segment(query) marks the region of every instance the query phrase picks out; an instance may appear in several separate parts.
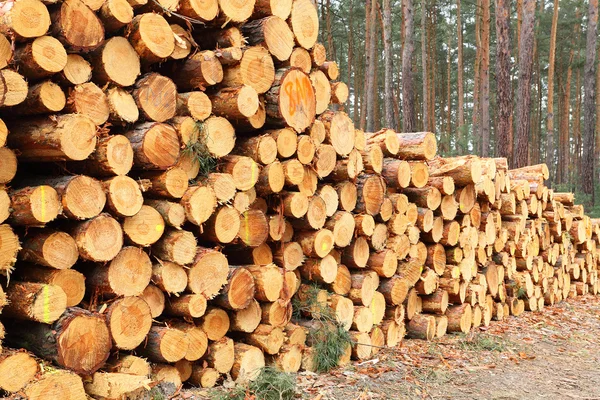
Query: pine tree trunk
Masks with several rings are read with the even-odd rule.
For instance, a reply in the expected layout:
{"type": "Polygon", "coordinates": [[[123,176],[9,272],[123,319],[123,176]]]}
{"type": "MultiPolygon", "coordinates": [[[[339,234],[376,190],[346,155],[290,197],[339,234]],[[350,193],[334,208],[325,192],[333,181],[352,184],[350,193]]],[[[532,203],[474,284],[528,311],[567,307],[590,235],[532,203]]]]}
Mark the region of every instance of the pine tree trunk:
{"type": "Polygon", "coordinates": [[[384,102],[385,108],[385,116],[386,126],[392,128],[396,126],[393,107],[394,107],[393,84],[393,63],[392,56],[393,52],[392,37],[392,21],[390,0],[383,0],[383,26],[384,44],[385,66],[385,98],[384,102]]]}
{"type": "Polygon", "coordinates": [[[489,108],[490,104],[489,93],[489,89],[490,41],[490,0],[482,0],[483,16],[482,15],[481,58],[481,131],[482,135],[481,150],[482,157],[488,157],[490,152],[490,115],[489,108]]]}
{"type": "Polygon", "coordinates": [[[517,127],[515,157],[515,167],[519,168],[527,165],[528,161],[529,137],[531,112],[531,81],[533,62],[533,53],[535,10],[535,0],[524,0],[523,5],[523,19],[521,35],[519,45],[519,80],[517,100],[517,127]]]}
{"type": "Polygon", "coordinates": [[[404,38],[404,47],[402,57],[402,90],[403,112],[403,132],[415,132],[415,115],[412,68],[412,59],[414,48],[413,26],[414,16],[413,0],[403,0],[404,38]]]}
{"type": "MultiPolygon", "coordinates": [[[[559,2],[558,0],[554,0],[553,9],[553,17],[552,21],[550,42],[548,66],[548,72],[547,85],[548,89],[547,98],[547,112],[546,135],[546,163],[552,171],[553,160],[554,146],[554,80],[556,45],[556,39],[558,22],[559,2]]],[[[551,172],[551,177],[555,177],[554,176],[551,172]]]]}
{"type": "Polygon", "coordinates": [[[429,130],[428,117],[429,119],[429,103],[430,91],[428,86],[429,82],[427,56],[427,34],[426,13],[427,11],[426,0],[422,0],[421,5],[421,51],[422,73],[422,116],[423,130],[429,130]]]}
{"type": "Polygon", "coordinates": [[[584,74],[584,89],[585,93],[584,108],[584,131],[583,182],[583,191],[587,194],[591,194],[591,205],[595,204],[594,189],[594,150],[595,140],[594,135],[599,133],[595,131],[595,118],[599,118],[595,113],[595,90],[598,83],[595,81],[597,33],[598,11],[598,0],[590,0],[588,12],[588,22],[586,48],[586,58],[584,74]]]}
{"type": "Polygon", "coordinates": [[[376,84],[376,80],[375,78],[377,61],[376,59],[377,55],[375,51],[378,43],[376,33],[377,32],[375,20],[377,13],[378,0],[371,0],[371,4],[369,29],[367,31],[369,38],[370,44],[368,49],[366,66],[367,72],[367,77],[365,82],[367,90],[366,91],[366,130],[371,133],[375,128],[375,111],[376,107],[375,100],[375,91],[373,90],[376,84]]]}
{"type": "Polygon", "coordinates": [[[497,105],[497,130],[496,134],[497,142],[497,156],[512,159],[512,140],[510,127],[512,111],[512,94],[510,76],[511,65],[510,54],[510,0],[496,0],[496,27],[497,49],[496,57],[497,105]]]}
{"type": "Polygon", "coordinates": [[[457,0],[456,4],[457,6],[457,38],[458,54],[457,77],[457,81],[458,103],[457,107],[458,113],[458,124],[456,138],[457,150],[462,154],[464,146],[462,137],[465,123],[464,112],[464,93],[463,70],[463,38],[461,17],[461,13],[460,9],[461,1],[457,0]]]}

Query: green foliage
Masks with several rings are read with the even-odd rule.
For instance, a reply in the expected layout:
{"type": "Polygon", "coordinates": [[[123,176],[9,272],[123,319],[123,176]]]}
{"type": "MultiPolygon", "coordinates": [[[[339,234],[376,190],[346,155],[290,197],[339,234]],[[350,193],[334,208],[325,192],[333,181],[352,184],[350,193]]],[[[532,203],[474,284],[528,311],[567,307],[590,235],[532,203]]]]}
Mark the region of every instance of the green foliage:
{"type": "Polygon", "coordinates": [[[485,334],[479,334],[469,338],[461,341],[461,347],[465,350],[480,351],[506,352],[509,349],[505,340],[499,337],[491,335],[485,334]]]}
{"type": "Polygon", "coordinates": [[[215,170],[217,165],[217,159],[210,154],[207,144],[208,136],[206,131],[207,127],[201,122],[196,122],[197,140],[191,140],[186,144],[182,154],[188,156],[199,163],[200,169],[198,177],[202,177],[206,176],[215,170]]]}
{"type": "Polygon", "coordinates": [[[326,304],[321,303],[317,298],[322,289],[315,285],[309,286],[303,293],[301,300],[297,295],[294,299],[294,311],[296,318],[300,318],[303,313],[310,313],[315,323],[308,333],[308,341],[312,343],[313,353],[313,362],[316,372],[327,372],[335,368],[339,365],[339,361],[347,349],[352,343],[352,339],[350,335],[339,323],[336,319],[333,310],[326,304]]]}
{"type": "Polygon", "coordinates": [[[214,392],[210,395],[211,400],[244,400],[248,398],[254,398],[257,400],[292,400],[296,394],[296,378],[291,374],[283,372],[271,367],[264,367],[255,380],[246,385],[238,385],[226,392],[220,390],[214,392]]]}

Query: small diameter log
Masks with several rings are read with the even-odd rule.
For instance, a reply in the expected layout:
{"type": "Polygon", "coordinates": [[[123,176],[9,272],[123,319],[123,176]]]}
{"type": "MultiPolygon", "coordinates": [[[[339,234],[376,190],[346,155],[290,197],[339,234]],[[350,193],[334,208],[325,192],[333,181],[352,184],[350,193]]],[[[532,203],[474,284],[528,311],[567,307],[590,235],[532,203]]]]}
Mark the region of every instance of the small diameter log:
{"type": "Polygon", "coordinates": [[[255,0],[253,0],[233,3],[229,1],[225,0],[219,0],[219,8],[221,12],[218,17],[216,21],[220,26],[224,26],[227,23],[231,22],[235,23],[239,23],[249,19],[252,14],[254,7],[255,0]]]}
{"type": "Polygon", "coordinates": [[[25,282],[13,282],[6,288],[6,298],[2,300],[9,303],[4,305],[3,311],[3,315],[18,319],[40,322],[46,324],[50,324],[60,318],[66,308],[67,298],[65,293],[60,286],[41,283],[25,282]]]}
{"type": "Polygon", "coordinates": [[[367,264],[368,268],[376,272],[380,277],[385,278],[391,278],[395,274],[397,269],[398,263],[397,255],[395,251],[390,249],[386,249],[378,252],[374,252],[370,254],[367,264]]]}
{"type": "Polygon", "coordinates": [[[230,330],[233,331],[251,333],[256,329],[261,322],[262,312],[260,303],[255,300],[251,300],[249,304],[246,308],[234,311],[230,315],[230,330]]]}
{"type": "Polygon", "coordinates": [[[164,200],[146,200],[144,204],[148,205],[156,210],[160,213],[164,220],[166,225],[170,226],[176,229],[181,229],[181,225],[185,222],[185,209],[180,204],[171,202],[164,200]]]}
{"type": "Polygon", "coordinates": [[[56,10],[52,13],[52,27],[51,31],[53,36],[58,38],[67,48],[73,52],[87,52],[93,50],[99,46],[104,38],[104,28],[100,20],[92,10],[81,0],[68,0],[61,4],[60,9],[56,10]],[[86,27],[83,33],[80,27],[86,27]]]}
{"type": "MultiPolygon", "coordinates": [[[[127,40],[127,38],[116,36],[106,41],[96,50],[92,54],[92,62],[94,66],[93,75],[95,81],[103,85],[110,83],[125,87],[133,85],[140,73],[140,62],[139,57],[135,50],[127,40]]],[[[159,91],[156,91],[151,94],[158,97],[165,94],[159,91]]],[[[105,3],[103,7],[110,7],[111,1],[114,2],[117,0],[112,0],[105,3]]]]}
{"type": "Polygon", "coordinates": [[[248,190],[254,187],[258,180],[260,172],[260,169],[256,163],[250,157],[230,155],[222,159],[222,164],[219,166],[221,171],[231,174],[237,189],[243,191],[248,190]]]}
{"type": "Polygon", "coordinates": [[[192,232],[181,230],[167,230],[161,238],[153,247],[153,254],[163,260],[169,261],[177,264],[184,265],[192,263],[196,253],[196,240],[192,232]]]}
{"type": "Polygon", "coordinates": [[[422,304],[422,310],[425,312],[439,314],[444,314],[448,307],[448,293],[444,290],[436,290],[433,294],[421,296],[422,304]]]}
{"type": "Polygon", "coordinates": [[[242,26],[242,32],[247,38],[249,45],[260,45],[264,47],[279,61],[285,61],[290,58],[294,45],[294,35],[289,27],[284,20],[277,16],[272,15],[264,18],[252,21],[242,26]]]}
{"type": "Polygon", "coordinates": [[[85,386],[85,393],[101,398],[125,398],[141,390],[145,390],[145,387],[152,382],[147,376],[142,376],[123,373],[105,372],[97,372],[92,375],[91,380],[86,381],[85,386]]]}
{"type": "Polygon", "coordinates": [[[332,173],[336,166],[336,153],[334,148],[330,145],[325,144],[321,144],[317,146],[315,153],[315,157],[313,161],[313,167],[317,174],[319,178],[324,178],[328,176],[332,173]]]}
{"type": "Polygon", "coordinates": [[[151,186],[145,191],[148,193],[155,196],[164,198],[177,199],[183,197],[188,188],[188,178],[187,174],[183,169],[176,167],[172,167],[165,171],[157,171],[147,172],[140,175],[141,178],[150,180],[151,186]]]}
{"type": "Polygon", "coordinates": [[[301,366],[302,358],[302,346],[298,345],[284,345],[276,356],[268,358],[267,362],[269,365],[273,365],[277,369],[286,373],[294,373],[298,372],[301,366]]]}
{"type": "Polygon", "coordinates": [[[39,375],[24,388],[22,392],[28,399],[35,400],[42,400],[48,398],[49,394],[65,400],[73,400],[85,398],[86,395],[81,377],[71,371],[61,370],[54,370],[50,371],[46,370],[44,374],[39,375]]]}
{"type": "MultiPolygon", "coordinates": [[[[288,300],[283,300],[281,299],[271,303],[265,303],[261,305],[261,322],[270,325],[282,327],[288,324],[292,317],[292,303],[288,300]]],[[[284,288],[283,291],[287,291],[291,293],[287,296],[282,295],[282,298],[291,298],[293,289],[284,288]]],[[[290,276],[296,277],[295,273],[291,272],[287,272],[285,277],[290,276]]]]}
{"type": "Polygon", "coordinates": [[[344,211],[338,211],[325,223],[325,227],[330,230],[333,234],[335,245],[339,247],[345,247],[349,245],[353,239],[355,227],[355,220],[351,213],[344,211]]]}
{"type": "Polygon", "coordinates": [[[263,135],[261,136],[257,136],[245,138],[240,138],[236,143],[235,154],[244,155],[250,157],[255,161],[264,165],[272,164],[277,159],[277,143],[273,137],[269,135],[263,135]]]}
{"type": "Polygon", "coordinates": [[[67,54],[67,63],[62,71],[55,75],[55,77],[60,84],[66,86],[72,86],[85,83],[91,80],[92,76],[92,69],[90,64],[81,56],[77,54],[67,54]]]}
{"type": "Polygon", "coordinates": [[[190,186],[179,203],[184,207],[186,218],[188,221],[196,225],[200,225],[207,221],[215,209],[217,204],[215,193],[211,187],[207,186],[190,186]]]}
{"type": "Polygon", "coordinates": [[[87,82],[80,85],[76,85],[73,89],[69,91],[67,102],[65,109],[68,112],[84,115],[90,118],[98,126],[103,124],[108,120],[110,111],[108,101],[105,93],[95,84],[91,82],[87,82]]]}
{"type": "Polygon", "coordinates": [[[139,346],[145,339],[152,325],[152,319],[150,307],[145,301],[137,297],[125,297],[115,301],[109,305],[104,313],[106,320],[114,346],[121,350],[132,350],[139,346]]]}
{"type": "Polygon", "coordinates": [[[144,343],[138,349],[139,353],[144,355],[150,360],[156,362],[163,362],[174,363],[184,358],[188,349],[189,341],[185,333],[177,329],[159,326],[152,326],[144,343]]]}
{"type": "Polygon", "coordinates": [[[470,304],[467,303],[465,304],[449,306],[447,310],[446,315],[448,318],[448,332],[458,332],[467,333],[470,331],[472,322],[472,309],[470,304]]]}
{"type": "Polygon", "coordinates": [[[12,36],[21,41],[42,36],[46,33],[50,25],[50,17],[47,8],[41,1],[33,0],[27,0],[16,4],[2,16],[2,34],[8,36],[12,36]]]}
{"type": "Polygon", "coordinates": [[[285,334],[281,328],[264,324],[260,324],[254,332],[244,336],[244,340],[248,343],[259,348],[264,352],[271,355],[277,354],[284,343],[285,339],[285,334]]]}
{"type": "Polygon", "coordinates": [[[84,160],[94,151],[96,143],[96,127],[92,120],[83,115],[69,114],[64,114],[51,118],[39,118],[16,122],[10,125],[10,134],[8,138],[9,147],[20,150],[19,159],[23,161],[47,162],[73,160],[84,160]]]}
{"type": "Polygon", "coordinates": [[[421,314],[416,314],[409,322],[406,326],[407,335],[412,338],[427,340],[433,340],[436,334],[436,320],[434,316],[421,314]]]}
{"type": "Polygon", "coordinates": [[[109,263],[108,267],[99,264],[90,269],[85,271],[86,275],[86,283],[87,287],[98,295],[111,296],[134,296],[141,295],[146,287],[150,282],[152,275],[152,264],[149,257],[144,251],[139,248],[131,246],[132,247],[124,247],[114,259],[109,263]]]}
{"type": "Polygon", "coordinates": [[[314,90],[308,75],[297,69],[282,69],[277,71],[273,85],[269,91],[265,94],[266,106],[266,110],[269,123],[278,126],[282,126],[286,125],[295,129],[298,134],[302,132],[314,122],[316,113],[316,99],[314,90]]]}
{"type": "Polygon", "coordinates": [[[163,291],[170,294],[177,294],[185,290],[187,283],[187,275],[185,270],[181,265],[166,261],[158,260],[158,262],[153,265],[152,272],[152,282],[163,291]]]}
{"type": "Polygon", "coordinates": [[[11,181],[15,177],[17,170],[17,157],[14,151],[6,147],[0,147],[0,183],[5,184],[11,181]]]}
{"type": "Polygon", "coordinates": [[[342,254],[342,260],[343,264],[350,268],[355,268],[360,269],[365,268],[368,261],[369,255],[369,246],[368,242],[366,238],[362,236],[357,236],[347,248],[345,248],[342,254]]]}
{"type": "Polygon", "coordinates": [[[108,89],[106,93],[109,107],[109,121],[116,125],[125,125],[135,123],[139,118],[139,110],[133,96],[123,88],[113,87],[108,89]]]}
{"type": "Polygon", "coordinates": [[[358,194],[356,210],[359,212],[366,213],[375,216],[380,213],[386,191],[386,184],[384,179],[376,175],[364,177],[357,182],[357,190],[358,194]]]}
{"type": "Polygon", "coordinates": [[[199,91],[193,91],[195,92],[177,93],[177,115],[184,116],[190,116],[198,121],[203,121],[207,119],[212,112],[212,105],[207,95],[199,91]]]}
{"type": "Polygon", "coordinates": [[[239,86],[229,84],[224,79],[224,73],[223,68],[216,54],[212,51],[207,50],[198,52],[185,60],[178,68],[172,76],[178,89],[187,91],[197,89],[203,90],[208,87],[218,84],[222,82],[228,87],[239,86]]]}
{"type": "Polygon", "coordinates": [[[4,349],[0,354],[0,388],[5,391],[10,392],[16,392],[21,390],[31,381],[32,381],[39,372],[40,368],[36,359],[27,352],[7,349],[4,349]]]}
{"type": "Polygon", "coordinates": [[[112,260],[119,252],[123,245],[123,232],[119,223],[107,214],[101,214],[91,219],[77,224],[73,229],[71,233],[77,244],[79,252],[79,256],[87,260],[99,262],[104,262],[112,260]]]}
{"type": "Polygon", "coordinates": [[[66,97],[62,89],[56,84],[50,81],[44,81],[29,87],[25,101],[14,107],[12,110],[16,115],[28,115],[53,114],[63,110],[66,104],[66,97]]]}
{"type": "Polygon", "coordinates": [[[351,288],[351,276],[350,272],[346,266],[342,264],[338,265],[336,277],[334,281],[330,286],[332,291],[337,294],[346,296],[350,292],[351,288]]]}
{"type": "Polygon", "coordinates": [[[102,183],[107,200],[107,208],[115,215],[121,217],[131,217],[137,214],[141,210],[144,200],[140,189],[140,185],[133,179],[127,176],[116,176],[116,177],[105,180],[102,183]]]}
{"type": "Polygon", "coordinates": [[[209,241],[221,243],[231,243],[237,236],[241,225],[240,218],[240,213],[235,208],[228,206],[225,206],[218,208],[206,222],[203,227],[202,238],[209,241]]]}
{"type": "Polygon", "coordinates": [[[290,15],[292,7],[292,0],[256,0],[252,16],[252,19],[264,18],[273,15],[278,17],[283,20],[287,20],[290,15]]]}
{"type": "Polygon", "coordinates": [[[236,343],[234,346],[234,351],[235,353],[233,366],[231,370],[231,375],[233,379],[235,379],[238,384],[242,384],[256,379],[265,365],[265,360],[263,351],[260,348],[242,343],[236,343]]]}
{"type": "Polygon", "coordinates": [[[240,215],[240,219],[239,230],[237,235],[243,244],[249,247],[257,247],[266,242],[269,232],[269,225],[265,214],[259,210],[248,210],[240,215]]]}
{"type": "Polygon", "coordinates": [[[333,103],[342,105],[346,103],[348,99],[349,95],[349,89],[347,85],[343,82],[331,82],[332,101],[333,103]]]}
{"type": "Polygon", "coordinates": [[[129,141],[124,135],[109,135],[98,139],[96,149],[89,158],[82,162],[73,163],[69,164],[69,168],[84,174],[96,177],[104,177],[119,176],[128,174],[133,165],[133,151],[129,141]]]}
{"type": "Polygon", "coordinates": [[[28,84],[23,76],[17,72],[10,69],[5,69],[0,72],[1,79],[0,80],[2,89],[0,90],[3,101],[3,106],[8,107],[18,105],[24,102],[28,93],[28,84]]]}
{"type": "Polygon", "coordinates": [[[27,235],[23,238],[23,248],[19,254],[19,258],[24,261],[28,261],[51,268],[60,269],[67,269],[72,267],[77,261],[79,255],[75,241],[68,233],[45,229],[43,230],[30,230],[27,235]]]}
{"type": "Polygon", "coordinates": [[[371,358],[372,350],[370,337],[368,333],[360,332],[350,332],[352,340],[352,358],[358,360],[367,360],[371,358]]]}
{"type": "Polygon", "coordinates": [[[304,254],[308,257],[317,257],[322,258],[329,254],[334,245],[334,235],[329,229],[321,229],[317,231],[302,231],[295,234],[295,239],[302,247],[304,254]]]}
{"type": "Polygon", "coordinates": [[[228,332],[230,324],[229,317],[226,311],[218,308],[209,307],[204,315],[201,319],[199,324],[207,335],[208,339],[213,341],[217,341],[224,337],[227,332],[228,332]]]}
{"type": "Polygon", "coordinates": [[[386,301],[389,305],[400,305],[404,302],[407,297],[410,288],[408,280],[398,275],[394,275],[394,276],[388,279],[382,279],[378,291],[382,293],[385,297],[386,301]]]}
{"type": "Polygon", "coordinates": [[[105,367],[107,371],[147,377],[151,374],[151,367],[148,361],[143,358],[131,355],[118,354],[116,357],[109,358],[105,367]]]}
{"type": "Polygon", "coordinates": [[[282,63],[282,66],[286,66],[298,68],[309,75],[312,67],[312,60],[310,54],[306,49],[299,47],[295,47],[292,52],[289,59],[282,63]]]}
{"type": "Polygon", "coordinates": [[[179,139],[176,131],[171,126],[164,124],[152,122],[148,122],[137,126],[125,135],[130,140],[134,153],[134,164],[136,168],[154,170],[164,170],[174,165],[179,157],[180,145],[179,139]]]}
{"type": "Polygon", "coordinates": [[[299,269],[302,277],[311,281],[329,284],[334,282],[337,275],[337,263],[334,257],[330,255],[328,255],[321,259],[315,258],[311,258],[305,261],[299,269]]]}
{"type": "Polygon", "coordinates": [[[132,6],[125,0],[110,0],[103,3],[98,13],[106,31],[109,32],[115,32],[131,22],[134,15],[132,6]]]}
{"type": "Polygon", "coordinates": [[[152,364],[152,373],[150,376],[152,380],[156,381],[160,381],[171,384],[175,387],[180,387],[182,384],[181,376],[179,371],[174,365],[166,364],[152,364]]]}
{"type": "Polygon", "coordinates": [[[198,0],[179,0],[179,8],[177,11],[183,15],[188,17],[205,22],[209,22],[213,20],[217,17],[219,11],[218,2],[217,0],[200,1],[198,0]]]}
{"type": "Polygon", "coordinates": [[[137,296],[142,299],[150,306],[152,318],[156,318],[162,314],[165,307],[165,296],[163,292],[159,288],[152,284],[149,284],[144,290],[141,295],[137,296]]]}
{"type": "Polygon", "coordinates": [[[437,141],[434,134],[429,132],[421,132],[417,133],[406,133],[398,134],[399,143],[400,145],[398,154],[398,158],[410,160],[430,160],[434,158],[437,152],[437,141]]]}
{"type": "Polygon", "coordinates": [[[215,386],[220,375],[216,369],[202,366],[195,364],[192,367],[192,374],[188,380],[191,384],[196,385],[203,388],[211,388],[215,386]]]}
{"type": "Polygon", "coordinates": [[[19,268],[16,272],[16,279],[28,282],[32,282],[43,283],[60,287],[67,296],[66,307],[72,307],[78,305],[83,299],[85,292],[85,276],[79,272],[72,269],[56,269],[27,264],[27,268],[19,268]]]}
{"type": "Polygon", "coordinates": [[[449,176],[453,178],[457,186],[464,186],[477,183],[480,181],[482,172],[481,169],[481,163],[478,158],[466,156],[464,157],[443,158],[438,157],[429,161],[430,176],[434,177],[439,176],[449,176]]]}
{"type": "Polygon", "coordinates": [[[165,228],[165,223],[160,213],[150,206],[143,205],[138,213],[131,217],[125,218],[122,226],[124,235],[126,236],[129,241],[137,245],[147,247],[157,242],[161,237],[165,228]]]}
{"type": "Polygon", "coordinates": [[[229,265],[226,257],[221,252],[207,248],[199,247],[194,262],[187,271],[188,275],[188,290],[194,293],[203,295],[208,299],[215,297],[226,283],[229,271],[229,265]]]}
{"type": "Polygon", "coordinates": [[[255,293],[254,297],[259,301],[272,302],[276,301],[279,297],[283,286],[283,275],[280,269],[275,264],[271,264],[267,265],[250,265],[245,267],[252,275],[254,277],[255,287],[255,293]]]}
{"type": "Polygon", "coordinates": [[[325,73],[319,70],[316,70],[309,74],[311,81],[315,91],[316,105],[316,113],[320,114],[324,113],[327,109],[331,101],[331,88],[330,83],[325,73]]]}
{"type": "Polygon", "coordinates": [[[319,28],[319,19],[316,7],[310,0],[298,0],[293,3],[291,14],[289,21],[297,43],[302,47],[309,50],[314,46],[318,38],[319,28]]]}
{"type": "Polygon", "coordinates": [[[141,113],[146,119],[158,122],[163,122],[175,116],[176,108],[177,88],[171,79],[156,73],[148,73],[137,80],[133,94],[134,98],[141,113]]]}
{"type": "Polygon", "coordinates": [[[171,55],[175,48],[175,41],[173,32],[169,24],[161,15],[153,13],[145,13],[135,16],[130,25],[128,38],[133,47],[140,57],[141,61],[148,64],[159,62],[171,55]]]}
{"type": "Polygon", "coordinates": [[[203,316],[207,307],[207,300],[203,295],[193,294],[184,294],[177,297],[170,297],[165,303],[165,314],[173,316],[188,318],[198,318],[203,316]]]}
{"type": "Polygon", "coordinates": [[[19,238],[8,224],[2,224],[0,227],[0,270],[10,272],[17,259],[17,254],[20,249],[19,238]]]}
{"type": "Polygon", "coordinates": [[[43,226],[57,217],[61,210],[61,206],[58,194],[55,189],[50,186],[44,185],[40,186],[27,187],[10,192],[11,208],[11,216],[9,220],[11,224],[15,225],[32,226],[43,226]]]}
{"type": "MultiPolygon", "coordinates": [[[[172,327],[185,333],[189,343],[184,359],[179,361],[194,361],[198,360],[205,355],[208,345],[208,339],[206,334],[202,329],[202,328],[193,324],[181,321],[173,321],[171,324],[172,327]]],[[[183,375],[181,380],[188,380],[183,375]]],[[[190,375],[191,371],[189,371],[190,375]]]]}
{"type": "Polygon", "coordinates": [[[25,323],[15,324],[13,328],[7,337],[7,341],[13,345],[27,348],[35,354],[43,358],[54,362],[60,366],[80,374],[88,375],[93,373],[103,366],[109,355],[112,345],[110,335],[103,316],[77,307],[72,307],[63,313],[57,321],[50,325],[29,322],[25,323]]]}
{"type": "Polygon", "coordinates": [[[255,286],[254,277],[251,272],[244,268],[238,267],[230,267],[227,282],[219,295],[215,299],[213,303],[229,310],[241,310],[247,308],[251,303],[255,295],[255,286]]]}
{"type": "Polygon", "coordinates": [[[350,133],[354,131],[354,124],[347,114],[343,112],[328,111],[321,115],[319,118],[324,125],[325,126],[326,136],[325,142],[332,145],[338,155],[345,156],[349,154],[354,147],[354,136],[350,133]]]}
{"type": "Polygon", "coordinates": [[[368,306],[371,304],[374,294],[378,287],[380,282],[378,275],[373,271],[362,271],[358,272],[352,273],[351,280],[351,289],[348,296],[353,302],[354,304],[368,306]]]}

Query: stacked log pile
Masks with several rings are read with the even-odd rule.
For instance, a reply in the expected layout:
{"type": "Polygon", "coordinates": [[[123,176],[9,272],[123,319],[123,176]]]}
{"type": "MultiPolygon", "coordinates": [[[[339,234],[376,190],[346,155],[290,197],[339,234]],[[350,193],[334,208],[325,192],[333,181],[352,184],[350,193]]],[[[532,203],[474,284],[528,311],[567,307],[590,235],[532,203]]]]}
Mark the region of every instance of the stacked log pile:
{"type": "Polygon", "coordinates": [[[3,16],[0,55],[0,266],[4,276],[0,300],[7,346],[0,357],[0,389],[19,397],[64,399],[117,398],[160,381],[211,387],[228,374],[240,383],[252,379],[265,364],[289,371],[314,368],[310,334],[319,307],[293,315],[293,301],[312,301],[329,310],[354,340],[340,361],[370,358],[383,346],[395,347],[405,336],[430,339],[547,306],[570,296],[598,292],[596,252],[600,223],[587,217],[570,194],[555,193],[543,185],[549,171],[542,165],[508,171],[506,160],[471,157],[439,158],[433,133],[361,132],[343,110],[349,92],[317,38],[319,18],[311,0],[65,0],[61,1],[17,0],[3,16]],[[40,359],[51,361],[57,370],[40,369],[40,359]]]}

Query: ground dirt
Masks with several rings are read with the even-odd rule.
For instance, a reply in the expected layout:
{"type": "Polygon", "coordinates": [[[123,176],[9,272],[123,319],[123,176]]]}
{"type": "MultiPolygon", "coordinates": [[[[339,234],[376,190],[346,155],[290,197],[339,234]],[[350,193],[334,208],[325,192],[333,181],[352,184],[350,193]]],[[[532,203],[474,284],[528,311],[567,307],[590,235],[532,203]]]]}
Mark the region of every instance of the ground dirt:
{"type": "MultiPolygon", "coordinates": [[[[361,363],[357,362],[328,374],[300,373],[297,377],[299,399],[323,400],[416,399],[600,399],[600,303],[597,298],[586,296],[568,300],[539,312],[527,312],[517,318],[511,317],[501,322],[493,322],[488,328],[480,328],[467,335],[452,334],[431,342],[419,340],[405,340],[400,348],[392,350],[381,350],[372,361],[361,363]]],[[[218,396],[214,390],[183,390],[175,399],[212,399],[218,396]]],[[[249,396],[248,400],[260,400],[249,396]]]]}

